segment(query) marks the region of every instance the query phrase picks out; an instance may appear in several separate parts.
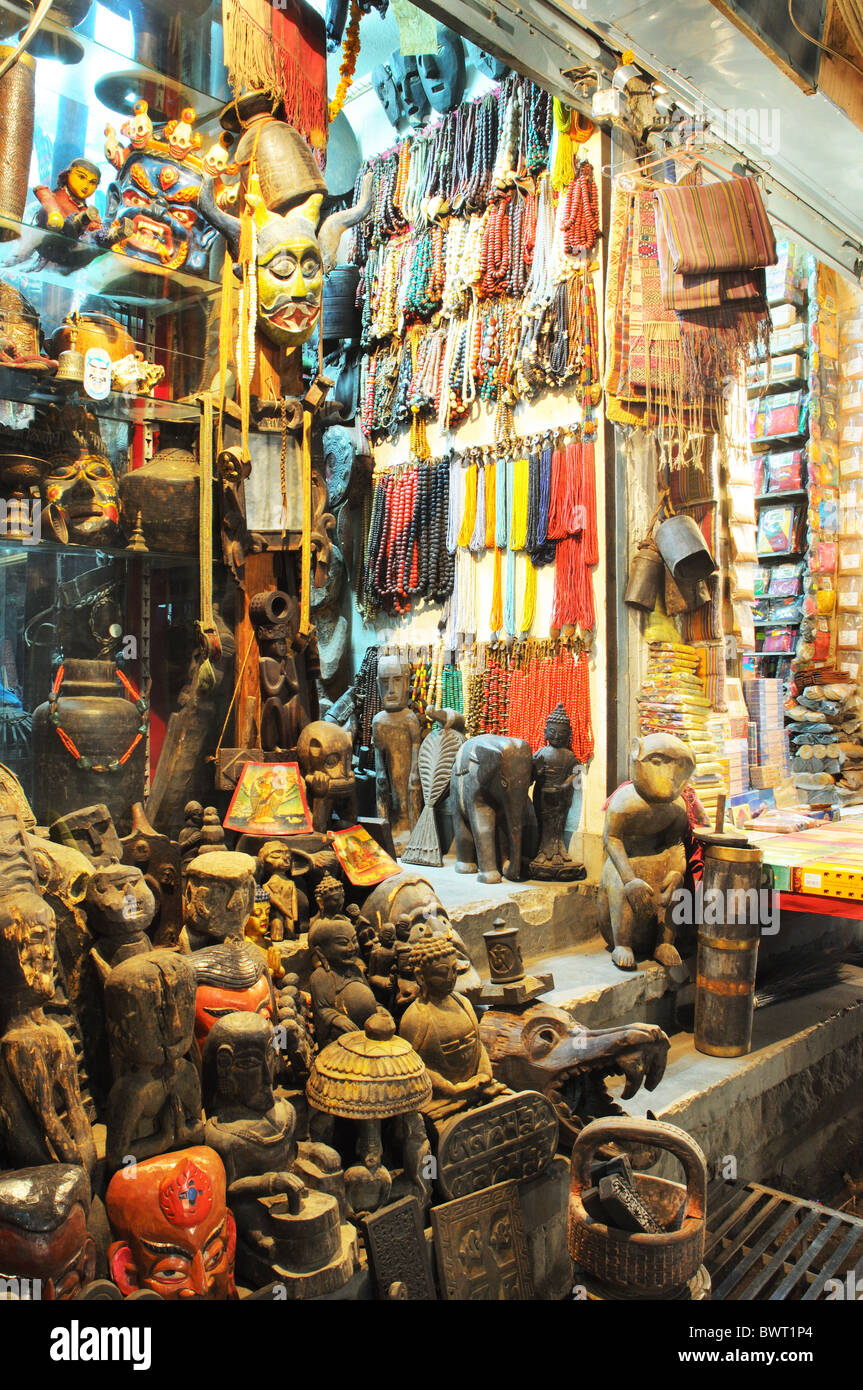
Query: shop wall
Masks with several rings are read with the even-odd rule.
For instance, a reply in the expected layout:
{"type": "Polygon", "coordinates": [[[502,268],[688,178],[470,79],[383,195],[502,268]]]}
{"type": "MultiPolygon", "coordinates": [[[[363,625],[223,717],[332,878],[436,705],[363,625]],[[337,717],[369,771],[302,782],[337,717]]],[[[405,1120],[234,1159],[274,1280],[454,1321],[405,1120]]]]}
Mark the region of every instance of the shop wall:
{"type": "MultiPolygon", "coordinates": [[[[609,660],[605,632],[606,505],[604,460],[606,423],[601,408],[597,413],[595,461],[600,562],[592,574],[597,621],[591,660],[590,698],[595,752],[585,774],[582,796],[574,801],[568,827],[574,836],[571,853],[586,863],[589,873],[598,873],[601,866],[600,840],[607,789],[607,676],[609,660]]],[[[365,624],[355,605],[352,614],[353,667],[357,670],[367,647],[373,644],[404,646],[439,643],[445,609],[422,602],[404,618],[393,618],[382,613],[374,624],[365,624]]],[[[521,436],[552,427],[580,424],[581,412],[577,396],[570,391],[549,392],[530,402],[520,404],[514,412],[515,428],[521,436]]],[[[483,405],[475,404],[471,418],[456,431],[442,435],[431,420],[426,427],[432,456],[437,458],[451,448],[461,451],[470,446],[494,443],[494,418],[483,405]]],[[[490,637],[489,619],[493,584],[493,555],[489,552],[472,560],[476,578],[478,642],[490,637]]],[[[536,613],[530,637],[548,638],[554,582],[553,565],[538,570],[536,613]]],[[[408,433],[404,431],[393,445],[386,440],[372,450],[376,463],[393,464],[408,459],[408,433]]],[[[593,165],[597,186],[601,186],[601,139],[598,131],[581,150],[593,165]]],[[[516,564],[516,612],[520,614],[525,580],[526,556],[518,554],[516,564]]],[[[602,268],[594,276],[599,324],[603,323],[602,268]]],[[[384,149],[396,143],[390,126],[390,138],[384,149]]],[[[356,112],[350,111],[353,124],[356,112]]]]}

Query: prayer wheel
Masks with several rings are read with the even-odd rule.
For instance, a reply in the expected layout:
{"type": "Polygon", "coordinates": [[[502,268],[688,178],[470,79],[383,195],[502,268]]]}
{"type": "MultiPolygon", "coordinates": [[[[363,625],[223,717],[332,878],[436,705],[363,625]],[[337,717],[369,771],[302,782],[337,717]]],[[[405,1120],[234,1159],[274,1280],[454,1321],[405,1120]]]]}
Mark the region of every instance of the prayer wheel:
{"type": "Polygon", "coordinates": [[[748,1054],[751,1046],[758,947],[761,924],[760,917],[761,851],[750,847],[743,838],[703,835],[704,847],[703,902],[698,934],[694,1037],[695,1049],[707,1055],[728,1057],[748,1054]]]}

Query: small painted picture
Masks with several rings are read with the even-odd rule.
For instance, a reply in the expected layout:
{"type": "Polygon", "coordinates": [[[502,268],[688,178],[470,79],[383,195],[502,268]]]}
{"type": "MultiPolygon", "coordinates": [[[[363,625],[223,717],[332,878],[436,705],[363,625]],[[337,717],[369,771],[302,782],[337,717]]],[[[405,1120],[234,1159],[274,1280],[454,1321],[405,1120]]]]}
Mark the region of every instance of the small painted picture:
{"type": "Polygon", "coordinates": [[[358,825],[343,831],[333,832],[331,837],[333,848],[348,879],[355,886],[373,886],[387,878],[401,872],[400,867],[374,839],[366,829],[358,825]]]}
{"type": "Polygon", "coordinates": [[[244,765],[224,821],[225,829],[258,836],[269,836],[307,833],[312,831],[312,823],[307,804],[302,777],[298,765],[293,763],[250,763],[244,765]]]}

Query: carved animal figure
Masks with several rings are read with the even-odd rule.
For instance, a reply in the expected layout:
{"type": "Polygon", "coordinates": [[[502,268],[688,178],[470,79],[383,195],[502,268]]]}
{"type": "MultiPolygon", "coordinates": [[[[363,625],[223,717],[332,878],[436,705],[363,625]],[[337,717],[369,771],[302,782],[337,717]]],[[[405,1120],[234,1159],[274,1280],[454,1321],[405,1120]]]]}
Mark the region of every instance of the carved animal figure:
{"type": "Polygon", "coordinates": [[[532,775],[532,757],[530,745],[526,741],[505,736],[485,734],[467,740],[457,752],[451,775],[451,799],[455,823],[456,871],[464,874],[477,873],[481,883],[501,882],[501,870],[508,880],[519,881],[523,854],[529,858],[536,850],[536,820],[528,793],[532,775]],[[498,865],[498,845],[502,851],[502,866],[498,865]]]}
{"type": "Polygon", "coordinates": [[[619,786],[608,802],[603,838],[607,858],[602,873],[599,898],[600,925],[617,968],[634,970],[637,954],[650,955],[668,969],[682,963],[674,944],[675,931],[667,911],[675,891],[681,885],[686,867],[684,836],[688,826],[687,808],[681,794],[695,767],[694,755],[686,743],[670,734],[656,734],[632,741],[630,752],[631,782],[619,786]]]}

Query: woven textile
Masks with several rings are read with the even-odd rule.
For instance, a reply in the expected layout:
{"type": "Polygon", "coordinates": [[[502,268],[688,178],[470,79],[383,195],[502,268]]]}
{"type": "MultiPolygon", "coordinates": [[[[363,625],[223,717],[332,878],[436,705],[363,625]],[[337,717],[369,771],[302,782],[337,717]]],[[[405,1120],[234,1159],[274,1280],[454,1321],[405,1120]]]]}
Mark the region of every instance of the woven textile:
{"type": "Polygon", "coordinates": [[[675,272],[694,275],[720,271],[753,270],[777,263],[776,243],[755,179],[747,177],[711,183],[670,185],[654,192],[653,200],[675,272]]]}
{"type": "Polygon", "coordinates": [[[683,438],[688,428],[716,428],[718,393],[705,388],[706,374],[696,390],[687,393],[684,377],[688,352],[677,315],[663,305],[655,213],[652,200],[652,185],[639,184],[631,189],[619,183],[615,186],[611,215],[606,292],[606,329],[607,361],[605,383],[608,417],[618,423],[639,423],[681,430],[683,438]]]}

